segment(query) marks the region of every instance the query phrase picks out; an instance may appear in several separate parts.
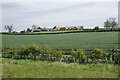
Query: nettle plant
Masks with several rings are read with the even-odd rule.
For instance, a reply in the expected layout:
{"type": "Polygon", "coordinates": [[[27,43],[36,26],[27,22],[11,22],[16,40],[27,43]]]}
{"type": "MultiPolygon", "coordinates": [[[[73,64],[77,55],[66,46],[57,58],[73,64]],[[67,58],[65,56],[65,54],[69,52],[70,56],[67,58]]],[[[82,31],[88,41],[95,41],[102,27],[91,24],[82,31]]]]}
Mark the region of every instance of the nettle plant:
{"type": "Polygon", "coordinates": [[[113,54],[115,57],[115,61],[119,62],[120,65],[120,53],[115,53],[113,54]]]}
{"type": "Polygon", "coordinates": [[[77,51],[73,50],[72,49],[71,54],[75,59],[78,59],[76,60],[80,62],[78,63],[84,63],[87,57],[84,50],[82,49],[78,49],[77,51]]]}
{"type": "Polygon", "coordinates": [[[95,48],[95,50],[94,48],[91,54],[90,53],[91,58],[95,61],[99,59],[102,59],[109,56],[109,54],[105,51],[103,49],[99,49],[95,48]]]}
{"type": "Polygon", "coordinates": [[[45,46],[45,48],[43,48],[43,52],[41,53],[46,54],[53,54],[54,56],[55,52],[54,54],[55,50],[49,46],[45,46]]]}
{"type": "Polygon", "coordinates": [[[14,48],[10,47],[12,48],[6,49],[3,48],[2,50],[2,54],[17,54],[17,50],[18,49],[14,48]]]}

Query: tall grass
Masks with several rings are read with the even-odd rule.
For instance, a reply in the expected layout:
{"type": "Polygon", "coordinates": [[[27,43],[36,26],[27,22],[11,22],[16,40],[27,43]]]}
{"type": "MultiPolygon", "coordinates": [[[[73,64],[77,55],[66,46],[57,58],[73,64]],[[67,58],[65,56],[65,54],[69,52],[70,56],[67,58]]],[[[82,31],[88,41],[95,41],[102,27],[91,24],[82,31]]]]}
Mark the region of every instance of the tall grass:
{"type": "Polygon", "coordinates": [[[3,59],[2,64],[3,62],[3,70],[2,68],[3,74],[3,78],[117,78],[118,76],[118,65],[106,64],[100,64],[102,63],[96,64],[83,64],[73,63],[55,62],[43,61],[39,61],[23,60],[19,60],[7,59],[3,59]]]}

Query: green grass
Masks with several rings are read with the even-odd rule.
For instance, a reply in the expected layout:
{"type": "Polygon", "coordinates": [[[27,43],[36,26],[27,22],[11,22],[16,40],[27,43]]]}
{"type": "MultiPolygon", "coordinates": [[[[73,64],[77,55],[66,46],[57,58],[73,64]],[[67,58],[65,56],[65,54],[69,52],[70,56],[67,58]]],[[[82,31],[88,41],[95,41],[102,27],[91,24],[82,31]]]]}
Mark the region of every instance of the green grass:
{"type": "Polygon", "coordinates": [[[56,62],[40,61],[23,60],[17,60],[7,59],[3,59],[2,62],[3,63],[2,68],[3,74],[3,78],[117,78],[118,76],[118,65],[106,64],[100,64],[100,63],[96,65],[97,64],[84,64],[72,63],[56,62]]]}
{"type": "Polygon", "coordinates": [[[108,49],[117,49],[118,47],[118,32],[88,32],[84,33],[76,33],[60,34],[56,34],[40,35],[2,35],[2,46],[5,47],[19,47],[23,45],[27,46],[33,43],[34,43],[39,46],[43,46],[42,47],[47,45],[52,47],[55,48],[72,48],[89,49],[97,48],[108,49]]]}

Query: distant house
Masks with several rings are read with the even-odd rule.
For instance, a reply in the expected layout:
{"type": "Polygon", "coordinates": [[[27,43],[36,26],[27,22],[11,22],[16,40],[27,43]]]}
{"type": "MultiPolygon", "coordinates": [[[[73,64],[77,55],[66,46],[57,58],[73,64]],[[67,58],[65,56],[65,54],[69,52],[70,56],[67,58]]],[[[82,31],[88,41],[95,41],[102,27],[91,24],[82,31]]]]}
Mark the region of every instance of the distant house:
{"type": "Polygon", "coordinates": [[[40,31],[49,31],[49,29],[45,28],[40,28],[40,31]]]}
{"type": "Polygon", "coordinates": [[[53,30],[60,30],[60,26],[55,26],[54,25],[53,30]]]}
{"type": "Polygon", "coordinates": [[[65,27],[55,26],[52,28],[55,30],[71,30],[75,28],[79,29],[83,29],[83,26],[69,26],[65,27]]]}
{"type": "Polygon", "coordinates": [[[70,30],[75,28],[79,29],[83,29],[83,26],[67,26],[66,29],[70,29],[70,30]]]}
{"type": "Polygon", "coordinates": [[[40,32],[40,30],[35,30],[32,32],[40,32]]]}
{"type": "Polygon", "coordinates": [[[39,27],[37,28],[32,32],[36,32],[45,31],[50,31],[49,28],[43,28],[39,27]]]}

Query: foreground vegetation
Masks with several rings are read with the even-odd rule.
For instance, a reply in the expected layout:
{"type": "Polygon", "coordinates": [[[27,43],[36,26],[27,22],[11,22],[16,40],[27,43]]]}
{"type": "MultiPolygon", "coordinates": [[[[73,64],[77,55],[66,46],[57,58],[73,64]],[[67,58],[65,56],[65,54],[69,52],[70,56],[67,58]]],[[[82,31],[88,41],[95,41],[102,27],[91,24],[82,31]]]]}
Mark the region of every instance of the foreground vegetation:
{"type": "Polygon", "coordinates": [[[98,49],[96,48],[91,51],[88,53],[84,52],[86,51],[82,49],[78,49],[74,50],[73,49],[69,52],[69,56],[68,54],[65,55],[66,52],[61,50],[57,50],[52,48],[48,46],[44,47],[40,47],[34,44],[33,44],[28,47],[23,46],[20,48],[14,48],[4,49],[3,47],[2,52],[2,57],[5,58],[9,58],[18,59],[16,60],[21,59],[26,59],[35,60],[50,61],[58,61],[62,62],[60,61],[69,62],[77,62],[82,64],[85,63],[99,63],[97,62],[106,63],[111,63],[118,64],[120,61],[119,62],[120,54],[118,52],[114,52],[111,54],[106,51],[102,49],[98,49]]]}
{"type": "Polygon", "coordinates": [[[6,59],[3,58],[2,60],[3,66],[2,64],[3,78],[117,78],[118,76],[118,65],[106,64],[85,64],[71,63],[57,62],[41,61],[24,60],[20,60],[6,59]]]}
{"type": "Polygon", "coordinates": [[[21,47],[23,45],[27,46],[32,43],[34,43],[38,45],[38,46],[42,46],[43,47],[47,45],[53,47],[51,48],[56,48],[61,49],[59,48],[66,49],[64,48],[72,49],[76,48],[83,49],[92,49],[96,48],[107,49],[118,49],[118,32],[87,32],[85,33],[77,33],[61,34],[57,34],[41,35],[2,35],[2,46],[5,47],[21,47]]]}

